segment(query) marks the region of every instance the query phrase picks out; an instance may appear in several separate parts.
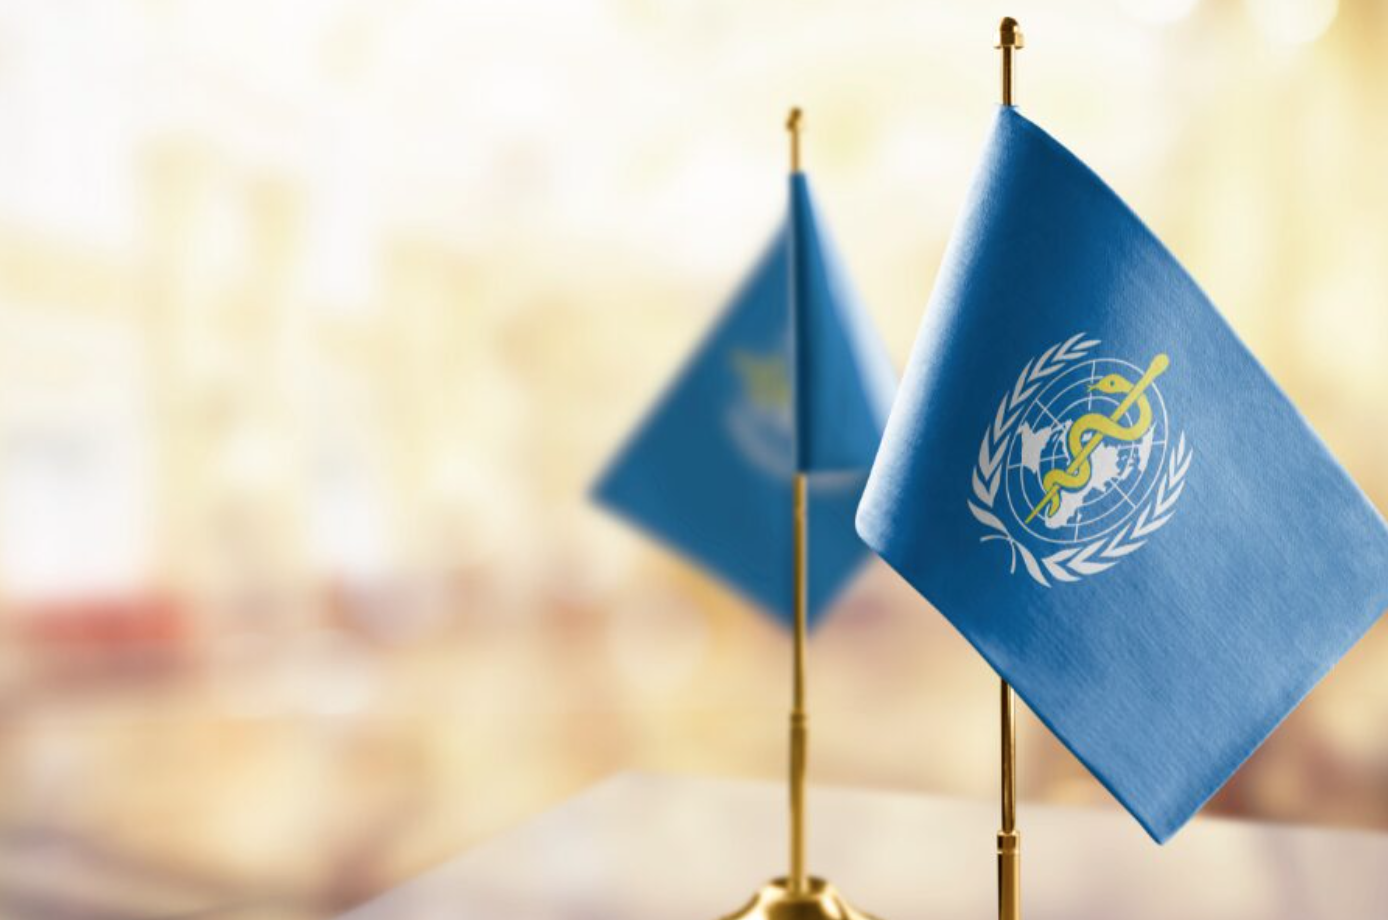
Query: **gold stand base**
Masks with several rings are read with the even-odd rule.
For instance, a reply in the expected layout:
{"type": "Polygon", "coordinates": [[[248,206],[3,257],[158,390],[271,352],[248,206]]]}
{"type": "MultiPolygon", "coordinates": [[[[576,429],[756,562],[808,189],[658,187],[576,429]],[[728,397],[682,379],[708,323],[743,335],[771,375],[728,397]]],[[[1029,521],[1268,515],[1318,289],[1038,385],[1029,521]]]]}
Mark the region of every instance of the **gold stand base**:
{"type": "Polygon", "coordinates": [[[776,879],[761,889],[745,907],[721,920],[877,920],[870,915],[860,912],[849,905],[831,884],[817,877],[809,877],[806,891],[797,893],[791,892],[784,877],[776,879]]]}

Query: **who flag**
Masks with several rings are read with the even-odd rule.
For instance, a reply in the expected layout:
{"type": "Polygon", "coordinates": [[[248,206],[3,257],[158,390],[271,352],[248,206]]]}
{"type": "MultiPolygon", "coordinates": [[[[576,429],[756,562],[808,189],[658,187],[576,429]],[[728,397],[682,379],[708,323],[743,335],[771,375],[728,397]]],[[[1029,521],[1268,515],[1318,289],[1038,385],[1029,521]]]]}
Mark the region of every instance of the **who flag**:
{"type": "Polygon", "coordinates": [[[1106,185],[1063,146],[1012,108],[1001,108],[922,325],[856,520],[863,539],[956,626],[1039,717],[1160,843],[1179,830],[1388,607],[1388,532],[1385,522],[1174,257],[1106,185]]]}
{"type": "Polygon", "coordinates": [[[890,408],[896,378],[884,348],[848,284],[803,173],[791,175],[788,215],[750,276],[595,486],[596,500],[704,567],[787,625],[793,622],[793,476],[806,472],[809,498],[807,615],[812,626],[868,554],[854,528],[854,514],[890,408]]]}

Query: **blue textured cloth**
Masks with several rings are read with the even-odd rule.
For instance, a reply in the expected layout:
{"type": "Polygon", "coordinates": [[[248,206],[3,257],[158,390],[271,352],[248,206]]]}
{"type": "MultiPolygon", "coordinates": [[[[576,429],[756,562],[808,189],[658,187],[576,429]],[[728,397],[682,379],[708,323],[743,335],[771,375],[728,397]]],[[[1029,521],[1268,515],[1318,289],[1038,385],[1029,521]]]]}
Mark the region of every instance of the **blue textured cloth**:
{"type": "Polygon", "coordinates": [[[706,338],[599,480],[594,491],[597,500],[705,567],[785,623],[793,622],[792,477],[797,470],[807,472],[810,496],[808,614],[812,625],[868,554],[854,530],[854,513],[890,407],[895,379],[886,353],[848,287],[802,174],[791,177],[789,214],[762,258],[706,338]]]}
{"type": "Polygon", "coordinates": [[[897,380],[879,336],[851,290],[814,205],[807,180],[799,173],[791,179],[791,208],[793,275],[794,343],[797,468],[803,471],[867,470],[873,462],[890,409],[897,380]]]}
{"type": "Polygon", "coordinates": [[[1051,729],[1159,842],[1179,830],[1388,606],[1388,533],[1383,520],[1176,260],[1111,190],[1066,149],[1011,108],[1000,110],[962,219],[951,241],[856,519],[863,539],[954,624],[1051,729]]]}

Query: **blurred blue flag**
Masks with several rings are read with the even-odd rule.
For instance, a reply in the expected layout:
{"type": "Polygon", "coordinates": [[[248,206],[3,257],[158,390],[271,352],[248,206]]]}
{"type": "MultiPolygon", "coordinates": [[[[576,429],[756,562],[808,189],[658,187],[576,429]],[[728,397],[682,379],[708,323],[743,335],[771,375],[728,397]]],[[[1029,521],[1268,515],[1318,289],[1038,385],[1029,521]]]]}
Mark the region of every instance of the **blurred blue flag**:
{"type": "Polygon", "coordinates": [[[867,554],[853,527],[854,513],[889,410],[895,378],[885,351],[848,286],[802,173],[791,176],[789,215],[753,272],[676,378],[595,485],[596,499],[703,566],[787,624],[793,622],[792,478],[796,471],[807,472],[810,498],[808,615],[812,625],[867,554]]]}
{"type": "Polygon", "coordinates": [[[1176,260],[1111,190],[1066,149],[1011,108],[1002,108],[935,288],[857,517],[863,539],[953,623],[1053,731],[1159,842],[1169,838],[1211,796],[1388,606],[1388,533],[1383,520],[1176,260]]]}

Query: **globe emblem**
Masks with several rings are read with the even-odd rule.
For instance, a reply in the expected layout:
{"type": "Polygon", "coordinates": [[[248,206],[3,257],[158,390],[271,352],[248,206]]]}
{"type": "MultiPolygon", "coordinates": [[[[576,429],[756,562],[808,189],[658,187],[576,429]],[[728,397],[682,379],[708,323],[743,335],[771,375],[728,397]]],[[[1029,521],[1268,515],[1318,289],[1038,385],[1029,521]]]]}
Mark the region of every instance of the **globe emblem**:
{"type": "Polygon", "coordinates": [[[1096,414],[1111,417],[1116,429],[1140,427],[1140,407],[1122,391],[1144,376],[1144,368],[1116,358],[1095,358],[1067,367],[1040,390],[1023,411],[1008,448],[1005,463],[1005,504],[1020,527],[1037,540],[1064,545],[1099,540],[1123,525],[1141,509],[1162,476],[1168,441],[1167,408],[1154,382],[1144,388],[1150,411],[1150,424],[1136,437],[1104,437],[1100,432],[1080,430],[1081,454],[1087,449],[1088,476],[1072,487],[1058,487],[1054,484],[1076,465],[1070,429],[1082,419],[1096,414]]]}
{"type": "Polygon", "coordinates": [[[1102,341],[1080,332],[1054,344],[1028,360],[985,424],[983,436],[969,479],[968,513],[984,528],[978,543],[1004,546],[1009,574],[1021,571],[1044,589],[1075,582],[1103,573],[1145,546],[1176,515],[1176,506],[1185,489],[1194,450],[1185,433],[1170,429],[1166,401],[1155,383],[1173,368],[1173,356],[1153,346],[1145,367],[1120,359],[1093,356],[1102,341]]]}

